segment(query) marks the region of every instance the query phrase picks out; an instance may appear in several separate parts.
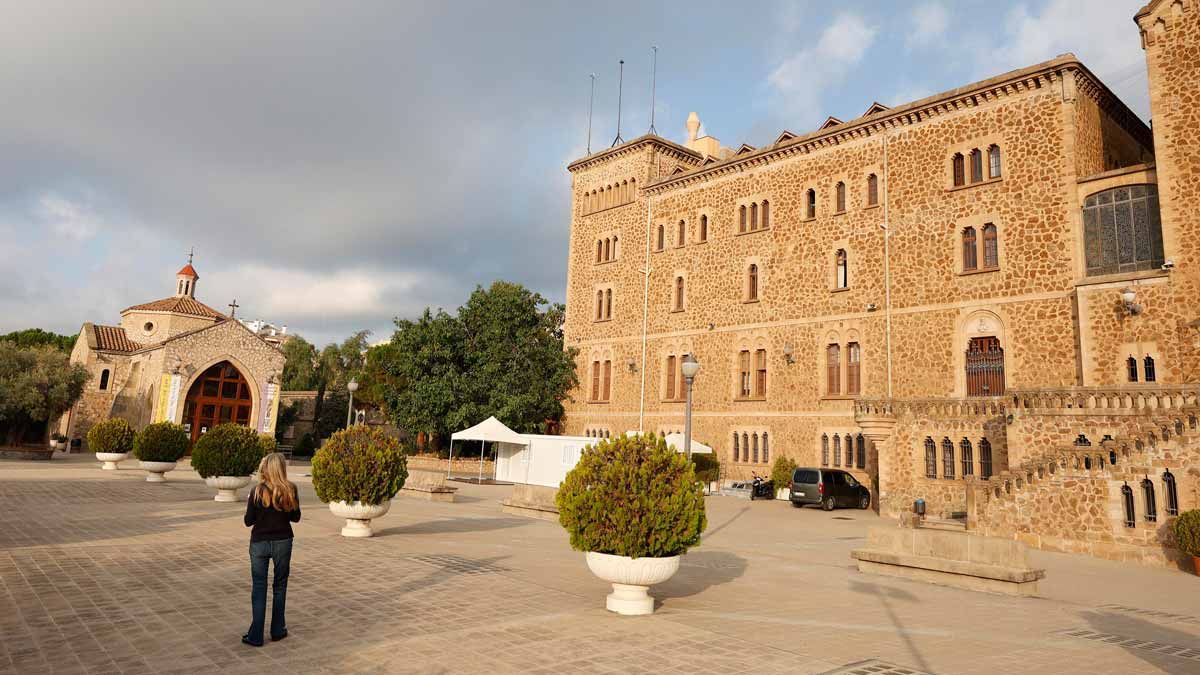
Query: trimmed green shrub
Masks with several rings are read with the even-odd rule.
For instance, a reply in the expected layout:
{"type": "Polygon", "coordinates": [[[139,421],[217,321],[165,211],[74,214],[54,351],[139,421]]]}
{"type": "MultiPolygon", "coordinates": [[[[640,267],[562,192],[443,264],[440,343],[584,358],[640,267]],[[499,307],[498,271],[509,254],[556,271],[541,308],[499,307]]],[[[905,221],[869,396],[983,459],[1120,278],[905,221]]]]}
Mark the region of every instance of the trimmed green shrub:
{"type": "Polygon", "coordinates": [[[797,465],[792,458],[780,455],[776,458],[773,464],[770,478],[773,482],[775,489],[790,488],[792,477],[797,465]]]}
{"type": "Polygon", "coordinates": [[[264,455],[258,434],[251,428],[233,423],[228,423],[215,426],[197,439],[193,446],[191,464],[200,476],[204,478],[219,476],[249,476],[256,470],[261,459],[264,455]]]}
{"type": "Polygon", "coordinates": [[[398,441],[380,430],[364,425],[355,425],[335,433],[324,442],[312,459],[312,481],[319,499],[326,503],[344,501],[348,503],[359,501],[365,504],[378,505],[392,499],[403,486],[408,476],[407,460],[398,441]]]}
{"type": "Polygon", "coordinates": [[[262,456],[276,452],[278,448],[277,442],[274,436],[269,434],[261,434],[257,437],[262,451],[262,456]]]}
{"type": "Polygon", "coordinates": [[[697,480],[693,465],[685,456],[668,448],[663,438],[652,435],[626,436],[603,440],[595,446],[585,448],[579,461],[560,486],[556,498],[560,523],[568,531],[573,549],[635,558],[676,556],[698,544],[706,523],[703,487],[697,480]]]}
{"type": "Polygon", "coordinates": [[[316,449],[316,445],[311,433],[304,433],[293,447],[293,456],[304,457],[311,457],[316,449]]]}
{"type": "Polygon", "coordinates": [[[692,455],[692,459],[697,480],[707,483],[719,480],[720,468],[720,462],[716,452],[712,453],[697,453],[692,455]]]}
{"type": "Polygon", "coordinates": [[[181,425],[165,421],[148,425],[135,435],[133,446],[134,457],[141,461],[154,462],[176,462],[186,453],[190,444],[190,437],[181,425]]]}
{"type": "Polygon", "coordinates": [[[1174,521],[1172,526],[1177,548],[1182,552],[1188,555],[1200,557],[1200,510],[1189,510],[1179,515],[1174,521]]]}
{"type": "Polygon", "coordinates": [[[133,429],[126,420],[114,417],[94,425],[87,433],[87,440],[90,451],[97,453],[128,453],[133,449],[135,433],[133,429]]]}

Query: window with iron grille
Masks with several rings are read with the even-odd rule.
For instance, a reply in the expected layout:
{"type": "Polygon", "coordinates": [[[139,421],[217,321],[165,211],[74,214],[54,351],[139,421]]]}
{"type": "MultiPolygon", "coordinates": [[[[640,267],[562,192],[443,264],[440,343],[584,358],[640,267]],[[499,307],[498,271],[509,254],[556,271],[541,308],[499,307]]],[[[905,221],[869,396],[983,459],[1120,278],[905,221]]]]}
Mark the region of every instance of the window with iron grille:
{"type": "Polygon", "coordinates": [[[1146,512],[1144,517],[1147,522],[1156,522],[1157,516],[1157,509],[1153,482],[1146,478],[1141,482],[1144,499],[1145,509],[1146,512]]]}
{"type": "Polygon", "coordinates": [[[1169,470],[1165,470],[1162,477],[1166,499],[1165,511],[1167,516],[1175,516],[1179,513],[1177,491],[1175,478],[1169,470]]]}
{"type": "Polygon", "coordinates": [[[841,467],[841,437],[836,434],[833,437],[833,466],[837,467],[841,467]]]}
{"type": "Polygon", "coordinates": [[[983,269],[994,269],[998,268],[998,234],[996,226],[990,223],[986,223],[982,229],[983,249],[983,269]]]}
{"type": "Polygon", "coordinates": [[[816,212],[817,202],[815,189],[809,189],[806,194],[806,218],[811,219],[816,217],[816,212]]]}
{"type": "Polygon", "coordinates": [[[1147,356],[1143,359],[1144,367],[1144,382],[1156,382],[1155,361],[1151,356],[1147,356]]]}
{"type": "Polygon", "coordinates": [[[821,442],[821,460],[822,466],[829,466],[829,440],[828,435],[822,433],[821,442]]]}
{"type": "Polygon", "coordinates": [[[732,433],[732,447],[733,461],[738,463],[739,459],[739,436],[737,432],[732,433]]]}
{"type": "Polygon", "coordinates": [[[1004,393],[1005,385],[1004,352],[998,339],[993,336],[970,338],[965,358],[967,396],[996,396],[1004,393]]]}
{"type": "Polygon", "coordinates": [[[943,458],[943,477],[949,479],[955,479],[954,451],[954,446],[952,442],[949,438],[944,438],[942,442],[943,458]]]}
{"type": "Polygon", "coordinates": [[[848,288],[848,253],[843,249],[839,249],[835,255],[835,287],[838,289],[844,289],[848,288]]]}
{"type": "Polygon", "coordinates": [[[758,463],[759,459],[759,437],[757,433],[753,433],[751,437],[752,459],[753,463],[758,463]]]}
{"type": "Polygon", "coordinates": [[[846,211],[846,188],[845,183],[839,181],[836,185],[836,189],[835,193],[836,199],[836,211],[839,213],[846,211]]]}
{"type": "Polygon", "coordinates": [[[927,437],[924,442],[925,450],[925,473],[927,478],[937,479],[937,462],[935,441],[930,437],[927,437]]]}
{"type": "Polygon", "coordinates": [[[852,437],[848,434],[844,435],[845,449],[845,466],[851,469],[854,465],[854,442],[852,437]]]}
{"type": "Polygon", "coordinates": [[[878,177],[874,174],[869,174],[867,181],[867,200],[868,206],[874,206],[878,204],[878,177]]]}
{"type": "Polygon", "coordinates": [[[975,149],[970,152],[971,170],[971,182],[979,182],[983,180],[983,166],[982,153],[979,149],[975,149]]]}
{"type": "Polygon", "coordinates": [[[762,459],[764,463],[769,463],[769,452],[768,433],[764,431],[761,436],[762,454],[762,459]]]}
{"type": "Polygon", "coordinates": [[[867,453],[864,436],[860,434],[857,437],[857,446],[858,451],[856,456],[857,464],[857,468],[861,469],[865,469],[866,461],[866,451],[867,453]]]}
{"type": "Polygon", "coordinates": [[[962,249],[963,271],[974,271],[978,269],[977,258],[977,241],[976,230],[972,227],[968,227],[962,230],[962,249]]]}
{"type": "Polygon", "coordinates": [[[974,466],[973,449],[971,441],[964,437],[960,442],[961,474],[964,478],[974,474],[974,466]]]}
{"type": "Polygon", "coordinates": [[[1134,528],[1136,525],[1136,518],[1133,491],[1129,484],[1124,484],[1121,489],[1124,517],[1124,525],[1129,528],[1134,528]]]}
{"type": "Polygon", "coordinates": [[[1086,272],[1090,276],[1159,269],[1164,261],[1164,253],[1157,187],[1153,185],[1136,185],[1109,189],[1087,197],[1083,208],[1086,272]]]}
{"type": "Polygon", "coordinates": [[[998,178],[1002,176],[1001,163],[1001,153],[1000,148],[996,145],[991,145],[988,150],[989,164],[989,174],[990,178],[998,178]]]}
{"type": "Polygon", "coordinates": [[[1127,364],[1127,376],[1129,382],[1138,382],[1138,361],[1134,356],[1130,355],[1127,359],[1126,366],[1127,364]]]}
{"type": "Polygon", "coordinates": [[[752,264],[748,267],[747,290],[747,300],[753,301],[758,299],[758,268],[757,264],[752,264]]]}
{"type": "Polygon", "coordinates": [[[982,438],[979,443],[980,455],[980,475],[984,480],[989,479],[993,475],[992,454],[992,450],[990,442],[987,438],[982,438]]]}

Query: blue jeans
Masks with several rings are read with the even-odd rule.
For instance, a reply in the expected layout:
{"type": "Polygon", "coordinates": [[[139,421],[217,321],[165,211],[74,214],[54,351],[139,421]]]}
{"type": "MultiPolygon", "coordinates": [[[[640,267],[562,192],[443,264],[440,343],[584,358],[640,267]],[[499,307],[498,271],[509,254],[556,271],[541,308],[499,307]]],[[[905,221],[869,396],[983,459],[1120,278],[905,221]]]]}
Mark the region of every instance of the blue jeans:
{"type": "Polygon", "coordinates": [[[273,560],[274,566],[272,614],[270,632],[272,637],[278,639],[286,632],[285,610],[287,586],[293,539],[251,542],[249,552],[251,565],[252,585],[252,623],[247,634],[249,640],[256,643],[263,643],[265,618],[268,562],[273,560]]]}

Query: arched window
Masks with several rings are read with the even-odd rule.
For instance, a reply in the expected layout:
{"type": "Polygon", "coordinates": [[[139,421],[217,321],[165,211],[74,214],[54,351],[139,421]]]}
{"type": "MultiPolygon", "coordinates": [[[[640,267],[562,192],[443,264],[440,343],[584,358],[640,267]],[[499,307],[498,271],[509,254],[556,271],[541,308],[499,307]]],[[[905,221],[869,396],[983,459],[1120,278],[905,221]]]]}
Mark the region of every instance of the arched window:
{"type": "Polygon", "coordinates": [[[767,200],[763,200],[761,207],[761,225],[764,229],[770,227],[769,212],[769,203],[767,200]]]}
{"type": "Polygon", "coordinates": [[[750,223],[749,227],[750,231],[755,231],[758,227],[758,203],[752,203],[750,209],[750,223]]]}
{"type": "Polygon", "coordinates": [[[677,371],[676,356],[670,354],[667,358],[665,377],[666,381],[666,389],[665,398],[668,400],[676,400],[676,375],[677,371]]]}
{"type": "Polygon", "coordinates": [[[973,149],[970,154],[971,180],[972,183],[983,181],[983,169],[982,152],[978,149],[973,149]]]}
{"type": "Polygon", "coordinates": [[[1153,482],[1145,477],[1141,483],[1144,498],[1145,512],[1145,520],[1148,522],[1156,522],[1157,518],[1157,509],[1153,482]]]}
{"type": "Polygon", "coordinates": [[[748,269],[747,290],[747,299],[753,301],[758,299],[758,266],[755,264],[751,264],[748,269]]]}
{"type": "Polygon", "coordinates": [[[835,288],[842,289],[848,288],[848,257],[847,252],[843,249],[838,249],[835,256],[835,288]]]}
{"type": "Polygon", "coordinates": [[[924,442],[925,458],[925,474],[927,478],[933,479],[937,479],[937,468],[936,445],[934,441],[931,437],[926,437],[924,442]]]}
{"type": "Polygon", "coordinates": [[[977,245],[976,230],[972,227],[967,227],[962,230],[962,251],[963,271],[974,271],[978,269],[977,260],[977,245]]]}
{"type": "Polygon", "coordinates": [[[612,364],[611,360],[604,360],[603,365],[602,392],[602,400],[607,401],[611,399],[611,386],[612,364]]]}
{"type": "Polygon", "coordinates": [[[739,459],[739,436],[737,432],[732,433],[732,445],[733,461],[738,463],[739,459]]]}
{"type": "Polygon", "coordinates": [[[677,241],[676,245],[680,247],[684,246],[686,243],[686,224],[684,220],[679,220],[677,228],[677,241]]]}
{"type": "Polygon", "coordinates": [[[985,480],[990,478],[993,474],[992,455],[992,450],[990,442],[986,437],[979,440],[980,458],[980,477],[985,480]]]}
{"type": "Polygon", "coordinates": [[[833,437],[833,466],[837,467],[841,467],[841,437],[836,434],[833,437]]]}
{"type": "Polygon", "coordinates": [[[742,443],[743,461],[749,461],[750,441],[747,433],[743,432],[742,437],[742,443]]]}
{"type": "Polygon", "coordinates": [[[596,401],[600,399],[600,381],[601,369],[599,361],[592,361],[592,379],[591,400],[596,401]]]}
{"type": "Polygon", "coordinates": [[[836,185],[836,211],[839,213],[846,211],[846,187],[844,182],[839,181],[836,185]]]}
{"type": "Polygon", "coordinates": [[[857,453],[856,457],[857,463],[857,468],[861,469],[865,469],[866,463],[866,452],[867,452],[865,440],[862,434],[857,434],[857,453]]]}
{"type": "Polygon", "coordinates": [[[867,179],[867,202],[868,206],[874,206],[878,204],[878,178],[876,174],[870,174],[867,179]]]}
{"type": "Polygon", "coordinates": [[[605,292],[605,319],[612,319],[612,290],[608,288],[605,292]]]}
{"type": "Polygon", "coordinates": [[[852,468],[854,464],[854,449],[853,438],[847,433],[844,438],[845,446],[845,466],[848,468],[852,468]]]}
{"type": "Polygon", "coordinates": [[[960,442],[961,476],[965,477],[974,475],[974,468],[973,449],[971,441],[964,437],[960,442]]]}
{"type": "Polygon", "coordinates": [[[612,243],[610,238],[606,238],[604,241],[604,253],[603,257],[605,261],[610,261],[612,258],[612,243]]]}
{"type": "Polygon", "coordinates": [[[1132,488],[1127,483],[1122,486],[1121,490],[1124,516],[1124,525],[1129,528],[1134,528],[1136,524],[1135,508],[1132,488]]]}
{"type": "Polygon", "coordinates": [[[991,145],[988,150],[989,166],[989,178],[998,178],[1002,175],[1001,166],[1001,153],[1000,148],[996,145],[991,145]]]}
{"type": "Polygon", "coordinates": [[[760,349],[755,351],[755,392],[757,397],[761,398],[765,398],[767,394],[767,357],[765,349],[760,349]]]}
{"type": "Polygon", "coordinates": [[[762,456],[762,460],[765,464],[770,462],[769,452],[768,433],[764,431],[761,437],[762,456]]]}
{"type": "Polygon", "coordinates": [[[657,232],[656,249],[660,251],[664,250],[665,244],[665,227],[663,224],[659,224],[657,228],[657,232]]]}
{"type": "Polygon", "coordinates": [[[1103,275],[1146,270],[1158,270],[1164,262],[1164,253],[1157,187],[1153,185],[1135,185],[1109,189],[1086,197],[1083,210],[1086,270],[1088,276],[1103,275]]]}
{"type": "Polygon", "coordinates": [[[681,276],[677,276],[675,282],[675,298],[674,307],[676,311],[682,311],[684,307],[684,278],[681,276]]]}
{"type": "Polygon", "coordinates": [[[997,337],[992,336],[970,338],[964,360],[965,364],[966,386],[968,396],[997,396],[1004,393],[1005,385],[1004,351],[997,337]]]}
{"type": "Polygon", "coordinates": [[[827,364],[827,394],[832,396],[840,394],[840,346],[837,344],[830,344],[827,348],[827,353],[826,358],[827,364]]]}
{"type": "Polygon", "coordinates": [[[1165,470],[1162,477],[1166,501],[1165,510],[1167,516],[1175,516],[1179,513],[1177,490],[1175,478],[1169,470],[1165,470]]]}
{"type": "Polygon", "coordinates": [[[983,269],[994,269],[998,268],[998,248],[997,229],[995,225],[991,223],[986,223],[982,229],[983,249],[983,269]]]}
{"type": "Polygon", "coordinates": [[[747,207],[743,205],[739,207],[739,232],[743,233],[746,232],[747,226],[747,207]]]}
{"type": "Polygon", "coordinates": [[[855,342],[847,343],[847,384],[846,393],[849,395],[859,395],[861,387],[861,377],[860,373],[861,351],[859,343],[855,342]]]}
{"type": "Polygon", "coordinates": [[[960,153],[956,153],[952,159],[953,185],[957,187],[965,185],[965,163],[963,155],[960,153]]]}
{"type": "Polygon", "coordinates": [[[1152,356],[1146,355],[1143,360],[1144,366],[1144,382],[1156,382],[1155,362],[1152,356]]]}
{"type": "Polygon", "coordinates": [[[612,238],[611,259],[615,259],[619,257],[618,242],[618,238],[614,235],[612,238]]]}
{"type": "Polygon", "coordinates": [[[604,290],[597,290],[596,317],[597,320],[602,320],[604,317],[604,290]]]}
{"type": "Polygon", "coordinates": [[[942,442],[943,460],[943,478],[955,479],[954,452],[954,448],[953,444],[948,437],[944,437],[942,442]]]}
{"type": "Polygon", "coordinates": [[[596,262],[598,263],[603,261],[603,241],[597,240],[596,262]]]}
{"type": "Polygon", "coordinates": [[[1130,355],[1127,359],[1126,366],[1127,364],[1127,376],[1129,382],[1138,382],[1138,361],[1135,356],[1130,355]]]}
{"type": "Polygon", "coordinates": [[[829,439],[826,434],[822,434],[821,441],[821,460],[822,466],[829,466],[829,439]]]}
{"type": "Polygon", "coordinates": [[[757,433],[754,433],[751,438],[752,446],[752,463],[758,463],[759,459],[759,438],[757,433]]]}
{"type": "Polygon", "coordinates": [[[700,218],[699,241],[703,242],[707,241],[708,233],[708,215],[701,215],[700,218]]]}
{"type": "Polygon", "coordinates": [[[110,373],[110,369],[104,369],[101,373],[99,384],[99,390],[104,391],[108,390],[109,385],[110,373]]]}
{"type": "Polygon", "coordinates": [[[631,201],[629,186],[628,181],[623,181],[621,185],[621,203],[623,204],[631,201]]]}
{"type": "Polygon", "coordinates": [[[816,212],[817,202],[815,189],[809,189],[806,194],[806,218],[811,219],[816,218],[816,212]]]}

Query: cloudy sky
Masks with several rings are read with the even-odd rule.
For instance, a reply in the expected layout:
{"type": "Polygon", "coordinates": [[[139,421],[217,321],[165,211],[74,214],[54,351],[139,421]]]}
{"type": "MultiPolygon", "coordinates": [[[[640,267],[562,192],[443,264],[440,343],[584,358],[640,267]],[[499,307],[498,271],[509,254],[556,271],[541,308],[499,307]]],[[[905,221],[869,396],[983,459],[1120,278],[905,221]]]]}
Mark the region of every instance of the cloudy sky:
{"type": "Polygon", "coordinates": [[[121,308],[172,294],[175,273],[195,246],[200,299],[221,310],[236,296],[242,315],[285,325],[321,344],[365,327],[386,339],[394,317],[411,317],[427,306],[458,307],[474,287],[500,278],[518,281],[557,301],[563,298],[569,211],[567,163],[585,153],[589,73],[598,73],[593,149],[608,147],[615,135],[617,59],[626,59],[623,136],[632,139],[648,128],[650,45],[659,46],[656,129],[679,142],[689,110],[699,111],[706,131],[729,145],[769,143],[783,128],[805,133],[830,114],[850,120],[876,100],[894,105],[1074,51],[1141,116],[1149,118],[1144,59],[1132,17],[1143,0],[1085,0],[861,2],[642,2],[611,5],[564,2],[76,2],[0,0],[0,332],[35,326],[71,334],[85,321],[115,323],[121,308]]]}

